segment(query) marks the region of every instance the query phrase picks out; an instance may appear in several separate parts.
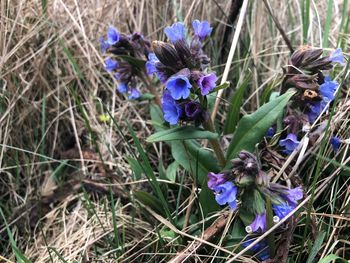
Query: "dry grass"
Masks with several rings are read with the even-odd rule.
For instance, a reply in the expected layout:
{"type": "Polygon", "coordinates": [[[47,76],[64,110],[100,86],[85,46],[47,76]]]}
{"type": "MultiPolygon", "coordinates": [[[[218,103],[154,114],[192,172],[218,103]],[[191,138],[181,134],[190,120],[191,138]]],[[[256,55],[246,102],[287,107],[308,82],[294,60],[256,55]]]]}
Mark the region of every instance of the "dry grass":
{"type": "MultiPolygon", "coordinates": [[[[130,195],[132,189],[150,189],[146,181],[135,182],[125,156],[129,154],[128,147],[133,141],[128,135],[123,139],[110,122],[102,122],[98,116],[105,113],[102,104],[112,113],[125,135],[129,133],[124,121],[129,121],[146,148],[153,165],[157,167],[161,158],[167,165],[170,155],[166,145],[146,145],[143,140],[153,132],[149,120],[149,102],[136,103],[126,100],[115,92],[115,83],[104,70],[98,40],[105,32],[108,25],[114,25],[122,32],[133,30],[142,32],[151,39],[164,38],[163,29],[179,17],[189,23],[195,18],[208,20],[215,25],[214,35],[207,48],[213,59],[213,68],[222,74],[225,65],[220,57],[219,49],[226,26],[230,5],[229,1],[190,0],[178,1],[154,0],[124,1],[58,0],[48,1],[47,11],[44,15],[42,3],[47,1],[5,0],[0,2],[0,127],[0,206],[4,213],[18,247],[32,262],[59,262],[61,256],[68,262],[115,262],[115,255],[119,256],[121,262],[165,262],[183,247],[170,237],[160,242],[159,233],[169,229],[160,222],[149,220],[150,214],[131,197],[129,204],[115,197],[115,211],[108,202],[109,195],[77,191],[52,202],[48,213],[32,215],[29,210],[19,209],[29,202],[51,194],[54,189],[73,179],[92,179],[107,185],[116,185],[130,195]],[[113,240],[115,228],[121,230],[120,243],[113,240]],[[74,151],[67,164],[64,158],[69,151],[74,151]]],[[[236,73],[251,71],[254,76],[242,112],[251,112],[260,104],[259,95],[272,81],[282,74],[281,67],[286,64],[289,51],[263,5],[263,0],[250,3],[228,80],[233,81],[233,88],[245,77],[236,73]]],[[[350,197],[348,178],[342,186],[336,180],[324,188],[333,214],[314,214],[316,221],[322,223],[328,216],[332,217],[329,227],[330,237],[325,243],[324,251],[342,254],[341,248],[348,253],[349,243],[346,236],[349,219],[346,213],[341,213],[341,208],[349,207],[350,197]]],[[[300,1],[271,1],[272,9],[294,45],[302,44],[300,1]]],[[[322,36],[328,1],[312,1],[311,24],[309,32],[310,45],[320,46],[322,36]]],[[[340,102],[332,124],[344,138],[349,138],[349,88],[342,93],[346,99],[340,102]]],[[[339,34],[343,1],[335,1],[328,46],[335,47],[339,34]]],[[[0,219],[1,254],[3,262],[16,262],[16,258],[7,237],[5,223],[0,219]]],[[[348,145],[342,159],[342,165],[349,165],[348,145]]],[[[312,152],[308,151],[301,158],[300,169],[312,152]]],[[[350,36],[346,31],[343,38],[349,48],[350,36]]],[[[184,212],[189,202],[186,198],[181,206],[184,212]]],[[[219,121],[225,116],[222,110],[218,114],[219,121]]],[[[293,247],[292,252],[302,248],[300,244],[293,247]]],[[[323,162],[323,170],[331,164],[323,162]]],[[[221,105],[227,105],[224,95],[221,105]]],[[[197,255],[198,262],[204,258],[197,255]]]]}

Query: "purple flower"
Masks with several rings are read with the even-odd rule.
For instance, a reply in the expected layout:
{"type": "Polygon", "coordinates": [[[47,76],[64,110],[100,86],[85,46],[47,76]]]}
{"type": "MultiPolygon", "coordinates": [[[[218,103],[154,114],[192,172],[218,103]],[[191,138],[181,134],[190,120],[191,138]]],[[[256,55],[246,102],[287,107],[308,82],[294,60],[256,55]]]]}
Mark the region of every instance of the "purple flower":
{"type": "Polygon", "coordinates": [[[107,42],[109,45],[113,45],[117,43],[119,41],[120,37],[119,33],[114,27],[110,26],[109,27],[107,33],[107,42]]]}
{"type": "Polygon", "coordinates": [[[274,136],[275,132],[275,128],[274,127],[270,127],[267,132],[266,135],[266,137],[270,138],[274,136]]]}
{"type": "Polygon", "coordinates": [[[132,88],[131,90],[128,98],[131,99],[138,99],[141,95],[141,94],[136,88],[132,88]]]}
{"type": "Polygon", "coordinates": [[[159,62],[159,61],[155,54],[153,53],[149,53],[148,56],[148,61],[146,63],[146,70],[148,75],[153,75],[151,74],[157,73],[156,63],[159,62]]]}
{"type": "Polygon", "coordinates": [[[220,173],[218,174],[212,173],[214,172],[209,172],[208,175],[208,188],[212,190],[217,186],[224,183],[226,181],[225,176],[225,175],[220,173]]]}
{"type": "Polygon", "coordinates": [[[172,43],[174,43],[180,40],[185,39],[185,32],[186,30],[184,24],[180,22],[176,22],[178,23],[175,23],[171,26],[169,26],[164,29],[164,32],[172,43]]]}
{"type": "Polygon", "coordinates": [[[303,197],[303,191],[301,187],[297,187],[292,189],[287,190],[287,194],[285,195],[285,199],[287,200],[289,204],[294,206],[294,208],[297,204],[297,201],[301,200],[303,197]]]}
{"type": "Polygon", "coordinates": [[[128,89],[128,85],[125,83],[118,83],[117,90],[121,93],[126,93],[128,89]]]}
{"type": "Polygon", "coordinates": [[[118,67],[118,61],[114,60],[110,58],[107,58],[105,61],[105,68],[108,72],[112,72],[114,70],[118,67]]]}
{"type": "Polygon", "coordinates": [[[322,94],[323,100],[323,101],[328,102],[333,100],[334,99],[334,95],[336,91],[339,86],[339,83],[336,81],[332,81],[330,77],[326,77],[325,80],[325,81],[319,88],[321,96],[322,94]]]}
{"type": "Polygon", "coordinates": [[[182,110],[167,90],[163,93],[162,100],[162,107],[164,115],[164,119],[172,125],[173,125],[177,124],[182,114],[182,110]]]}
{"type": "Polygon", "coordinates": [[[105,53],[110,46],[110,44],[108,44],[108,42],[102,37],[98,40],[100,41],[101,51],[103,53],[105,53]]]}
{"type": "Polygon", "coordinates": [[[292,206],[285,203],[281,203],[279,204],[273,204],[272,207],[275,214],[280,220],[282,219],[290,213],[295,207],[293,204],[292,206]]]}
{"type": "Polygon", "coordinates": [[[169,90],[172,97],[176,100],[183,98],[184,99],[188,98],[190,94],[190,89],[192,86],[189,81],[187,77],[182,75],[175,75],[171,77],[170,77],[166,83],[166,87],[168,91],[169,90]]]}
{"type": "Polygon", "coordinates": [[[262,213],[264,214],[260,214],[256,215],[256,216],[254,220],[247,228],[249,229],[249,231],[247,230],[249,233],[252,232],[258,232],[260,228],[261,232],[263,232],[265,231],[267,227],[266,220],[266,212],[262,213]]]}
{"type": "Polygon", "coordinates": [[[216,85],[215,82],[216,82],[218,78],[217,77],[214,73],[211,73],[204,76],[200,77],[197,83],[201,90],[201,93],[203,96],[208,94],[211,90],[213,90],[216,85]]]}
{"type": "Polygon", "coordinates": [[[335,49],[330,55],[328,59],[334,63],[340,63],[338,64],[343,65],[345,64],[344,60],[344,56],[342,52],[342,49],[340,48],[335,49]]]}
{"type": "Polygon", "coordinates": [[[335,136],[333,136],[330,140],[330,142],[332,146],[334,152],[337,152],[339,150],[341,143],[340,138],[339,138],[335,136]]]}
{"type": "Polygon", "coordinates": [[[211,34],[212,30],[212,26],[211,28],[210,25],[208,21],[204,21],[200,22],[199,20],[194,20],[192,23],[193,28],[194,30],[194,34],[199,37],[200,40],[202,40],[211,34]]]}
{"type": "Polygon", "coordinates": [[[213,188],[214,192],[215,190],[216,197],[215,195],[216,202],[220,205],[225,205],[226,203],[229,205],[231,209],[235,209],[237,205],[236,202],[237,188],[233,183],[229,181],[214,187],[213,188]]]}
{"type": "Polygon", "coordinates": [[[285,149],[283,152],[287,154],[290,154],[296,149],[300,142],[297,140],[297,136],[295,134],[291,133],[290,134],[289,133],[285,139],[279,141],[279,145],[286,148],[285,149]]]}
{"type": "MultiPolygon", "coordinates": [[[[257,253],[256,257],[261,260],[263,261],[269,259],[270,257],[268,247],[268,245],[265,239],[263,239],[263,240],[256,244],[250,250],[257,253]]],[[[245,241],[242,244],[243,247],[247,247],[255,241],[252,239],[245,241]]]]}

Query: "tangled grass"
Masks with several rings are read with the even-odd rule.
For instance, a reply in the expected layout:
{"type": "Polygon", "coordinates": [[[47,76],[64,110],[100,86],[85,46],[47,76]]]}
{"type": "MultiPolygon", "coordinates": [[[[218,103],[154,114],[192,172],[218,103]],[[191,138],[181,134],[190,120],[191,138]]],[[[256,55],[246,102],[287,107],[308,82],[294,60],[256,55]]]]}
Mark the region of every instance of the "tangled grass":
{"type": "MultiPolygon", "coordinates": [[[[163,39],[163,28],[178,19],[188,23],[194,19],[207,19],[214,25],[214,32],[206,48],[212,59],[213,69],[222,74],[225,66],[236,24],[232,21],[240,1],[191,1],[139,0],[113,1],[65,0],[39,1],[10,0],[1,2],[0,35],[0,126],[0,181],[0,262],[168,262],[189,244],[193,245],[185,259],[193,262],[224,262],[237,253],[229,247],[221,247],[222,237],[210,244],[201,234],[208,226],[200,215],[191,215],[191,209],[197,202],[197,191],[189,175],[180,169],[176,170],[176,181],[170,182],[161,175],[172,160],[167,144],[148,144],[144,141],[153,131],[149,115],[149,101],[135,102],[127,100],[115,92],[115,82],[104,70],[98,40],[109,25],[115,25],[121,32],[142,31],[149,39],[163,39]],[[162,187],[168,190],[168,201],[184,219],[183,225],[175,226],[149,207],[141,203],[133,194],[137,190],[151,191],[148,181],[130,168],[130,154],[137,151],[126,122],[132,127],[145,150],[162,187]]],[[[347,261],[350,257],[349,204],[350,200],[349,167],[350,109],[348,72],[339,69],[338,78],[344,80],[341,95],[331,122],[331,129],[337,131],[337,135],[347,141],[338,155],[334,155],[327,142],[323,157],[317,154],[324,137],[310,138],[314,146],[309,151],[292,154],[285,162],[291,163],[292,173],[302,177],[307,191],[307,206],[311,202],[311,224],[306,228],[306,220],[299,220],[289,251],[289,262],[314,262],[338,256],[347,261]]],[[[249,73],[252,77],[247,88],[241,108],[242,115],[254,111],[262,104],[261,97],[265,90],[277,86],[290,52],[263,1],[250,1],[228,76],[232,87],[223,94],[217,115],[218,125],[222,124],[230,103],[228,99],[242,83],[249,73]]],[[[317,47],[333,48],[339,43],[349,57],[350,36],[349,30],[350,2],[346,1],[283,1],[269,0],[271,9],[294,48],[304,43],[317,47]],[[305,22],[308,15],[311,23],[305,22]]],[[[221,236],[228,234],[230,223],[236,215],[224,210],[210,216],[212,221],[220,215],[229,214],[229,220],[221,236]]],[[[279,175],[287,181],[291,174],[286,174],[285,167],[275,167],[279,175]]],[[[250,255],[237,258],[238,262],[257,262],[250,255]]],[[[299,217],[308,213],[305,209],[299,217]]]]}

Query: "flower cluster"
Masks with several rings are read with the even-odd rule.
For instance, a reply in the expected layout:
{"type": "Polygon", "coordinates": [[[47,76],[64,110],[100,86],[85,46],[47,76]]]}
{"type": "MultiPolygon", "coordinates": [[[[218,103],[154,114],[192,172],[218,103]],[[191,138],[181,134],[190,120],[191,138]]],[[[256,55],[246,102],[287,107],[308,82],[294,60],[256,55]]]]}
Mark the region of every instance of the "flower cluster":
{"type": "Polygon", "coordinates": [[[137,88],[137,78],[141,78],[144,73],[145,69],[142,62],[145,61],[150,53],[151,47],[150,42],[137,32],[130,35],[126,35],[118,32],[118,30],[111,26],[108,29],[106,37],[101,37],[100,42],[102,53],[112,55],[105,60],[105,68],[108,72],[112,72],[118,83],[117,90],[121,93],[129,94],[129,99],[136,99],[140,97],[140,92],[137,88]]]}
{"type": "Polygon", "coordinates": [[[183,23],[178,22],[169,27],[165,28],[164,32],[170,42],[155,41],[152,43],[153,53],[148,54],[148,60],[146,64],[146,70],[149,75],[155,74],[165,86],[165,90],[162,99],[162,106],[164,114],[164,118],[169,124],[174,125],[181,121],[194,121],[197,126],[208,118],[206,110],[206,102],[205,97],[215,88],[217,79],[215,73],[206,71],[210,61],[206,54],[202,51],[203,43],[210,34],[212,29],[207,21],[201,22],[195,19],[192,24],[194,33],[190,41],[186,38],[186,28],[183,23]]]}
{"type": "MultiPolygon", "coordinates": [[[[256,233],[261,234],[267,230],[266,206],[268,198],[271,201],[273,214],[273,221],[276,223],[285,217],[297,207],[298,203],[303,197],[303,191],[301,187],[290,189],[280,184],[269,182],[268,176],[260,168],[257,158],[253,154],[243,151],[239,153],[238,158],[232,160],[233,168],[229,171],[225,171],[219,174],[211,173],[208,174],[208,188],[214,191],[216,201],[220,205],[228,205],[232,209],[238,209],[240,217],[246,225],[246,231],[249,233],[256,233]],[[238,201],[240,199],[240,206],[237,205],[238,201]]],[[[266,253],[261,256],[266,258],[266,253]]],[[[259,247],[256,252],[263,247],[259,247]]]]}
{"type": "Polygon", "coordinates": [[[339,86],[338,82],[334,81],[328,76],[324,75],[324,71],[332,69],[335,63],[342,65],[344,64],[344,57],[340,48],[336,49],[328,56],[322,56],[324,49],[317,49],[307,46],[303,46],[293,53],[287,67],[282,85],[282,92],[283,92],[292,87],[298,89],[298,95],[293,98],[295,103],[302,113],[306,114],[310,123],[314,122],[320,114],[334,98],[334,94],[339,86]]]}
{"type": "Polygon", "coordinates": [[[328,56],[321,56],[324,52],[323,49],[315,49],[308,46],[303,46],[294,52],[285,71],[284,78],[282,85],[282,94],[289,88],[295,88],[299,92],[292,98],[293,102],[288,110],[289,114],[284,119],[285,131],[282,135],[286,136],[278,142],[281,147],[284,154],[290,154],[298,147],[299,143],[298,137],[303,129],[313,123],[328,106],[331,101],[333,101],[335,94],[340,84],[324,74],[324,71],[332,69],[335,63],[342,65],[344,64],[344,57],[340,48],[336,49],[328,56]]]}

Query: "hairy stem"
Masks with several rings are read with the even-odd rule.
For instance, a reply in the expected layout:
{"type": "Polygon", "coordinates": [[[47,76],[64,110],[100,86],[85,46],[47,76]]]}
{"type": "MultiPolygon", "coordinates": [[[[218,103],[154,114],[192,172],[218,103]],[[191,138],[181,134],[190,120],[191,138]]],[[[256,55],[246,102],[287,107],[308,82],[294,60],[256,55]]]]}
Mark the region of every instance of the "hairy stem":
{"type": "Polygon", "coordinates": [[[154,98],[157,105],[161,108],[161,100],[157,91],[153,84],[151,82],[148,76],[143,74],[140,74],[140,77],[142,81],[143,81],[147,88],[150,92],[151,94],[155,96],[154,98]]]}
{"type": "MultiPolygon", "coordinates": [[[[216,156],[221,167],[222,168],[224,168],[226,164],[226,160],[224,154],[222,150],[218,139],[210,139],[209,141],[216,156]]],[[[207,130],[213,132],[215,132],[215,129],[212,121],[210,117],[209,117],[207,121],[203,123],[203,127],[207,130]]]]}

